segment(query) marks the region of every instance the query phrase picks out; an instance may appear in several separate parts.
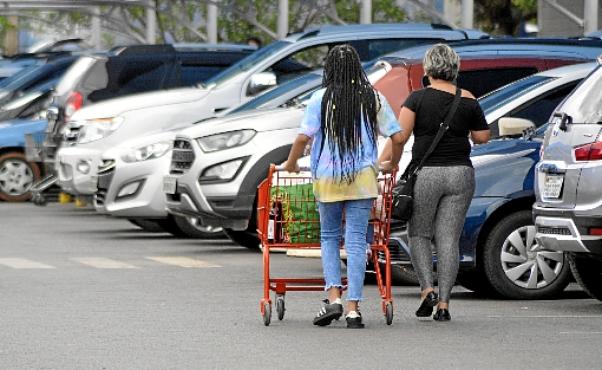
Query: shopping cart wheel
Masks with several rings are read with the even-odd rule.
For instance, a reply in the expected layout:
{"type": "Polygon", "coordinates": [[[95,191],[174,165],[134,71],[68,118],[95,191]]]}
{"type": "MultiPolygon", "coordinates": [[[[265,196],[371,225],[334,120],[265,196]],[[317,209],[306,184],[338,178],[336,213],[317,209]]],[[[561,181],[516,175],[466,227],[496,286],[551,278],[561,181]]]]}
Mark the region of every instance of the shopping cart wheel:
{"type": "Polygon", "coordinates": [[[393,306],[392,302],[387,302],[385,308],[386,325],[391,325],[393,321],[393,306]]]}
{"type": "Polygon", "coordinates": [[[278,316],[278,320],[283,320],[285,313],[285,303],[284,296],[282,295],[277,295],[276,300],[276,309],[278,316]]]}
{"type": "Polygon", "coordinates": [[[271,304],[266,302],[265,304],[264,302],[264,309],[262,313],[264,325],[267,326],[269,326],[270,325],[272,312],[271,304]]]}

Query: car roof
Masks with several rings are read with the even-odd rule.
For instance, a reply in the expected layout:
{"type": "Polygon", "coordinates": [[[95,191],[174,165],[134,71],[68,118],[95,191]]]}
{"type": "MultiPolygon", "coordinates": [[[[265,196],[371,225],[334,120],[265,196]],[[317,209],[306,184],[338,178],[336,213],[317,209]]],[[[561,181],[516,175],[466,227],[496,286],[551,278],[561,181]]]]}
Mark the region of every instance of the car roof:
{"type": "Polygon", "coordinates": [[[465,38],[472,37],[489,37],[488,34],[479,31],[469,30],[454,29],[446,25],[422,23],[374,23],[372,24],[334,25],[327,25],[310,28],[305,31],[289,35],[285,40],[292,42],[312,37],[321,36],[328,36],[352,34],[358,34],[375,32],[382,33],[397,33],[407,31],[424,31],[445,32],[462,34],[465,38]]]}
{"type": "MultiPolygon", "coordinates": [[[[573,50],[579,52],[580,49],[585,48],[600,49],[597,51],[592,51],[593,55],[602,51],[602,40],[590,39],[582,39],[542,38],[538,39],[532,38],[512,38],[508,39],[492,39],[466,40],[450,42],[449,45],[458,53],[478,52],[483,54],[488,53],[492,55],[502,52],[510,52],[515,51],[524,55],[525,52],[535,54],[540,51],[545,51],[554,52],[560,54],[564,51],[573,50]]],[[[422,45],[402,50],[386,55],[386,57],[414,59],[423,59],[425,52],[433,45],[422,45]]]]}

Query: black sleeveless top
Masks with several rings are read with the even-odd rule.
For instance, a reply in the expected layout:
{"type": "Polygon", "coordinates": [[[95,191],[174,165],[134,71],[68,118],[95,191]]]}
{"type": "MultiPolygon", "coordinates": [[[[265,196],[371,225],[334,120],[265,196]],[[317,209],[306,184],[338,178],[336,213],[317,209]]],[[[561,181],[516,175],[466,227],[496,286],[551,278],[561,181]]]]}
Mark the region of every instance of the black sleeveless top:
{"type": "MultiPolygon", "coordinates": [[[[447,131],[429,158],[425,162],[425,166],[472,166],[470,158],[471,147],[468,136],[470,131],[488,130],[489,128],[480,105],[475,99],[462,97],[460,103],[447,131]]],[[[413,131],[415,141],[412,150],[412,163],[417,164],[427,151],[452,104],[454,98],[453,94],[441,90],[430,88],[426,88],[412,92],[403,105],[417,114],[413,131]]]]}

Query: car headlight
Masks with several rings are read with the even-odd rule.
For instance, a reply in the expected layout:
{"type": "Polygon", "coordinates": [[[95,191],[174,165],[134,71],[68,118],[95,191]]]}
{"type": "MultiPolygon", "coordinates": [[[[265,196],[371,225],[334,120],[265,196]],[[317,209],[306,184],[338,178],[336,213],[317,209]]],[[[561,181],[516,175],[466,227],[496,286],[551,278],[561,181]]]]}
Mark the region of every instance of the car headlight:
{"type": "Polygon", "coordinates": [[[197,141],[201,148],[205,152],[212,152],[226,149],[246,144],[248,142],[255,136],[256,132],[257,131],[249,129],[245,130],[234,131],[198,138],[197,141]]]}
{"type": "Polygon", "coordinates": [[[244,164],[247,158],[239,158],[231,161],[220,163],[205,169],[199,178],[199,182],[215,182],[228,181],[233,179],[238,173],[241,168],[244,164]]]}
{"type": "Polygon", "coordinates": [[[171,142],[158,142],[152,144],[132,149],[127,153],[122,156],[123,160],[128,163],[144,161],[159,158],[163,156],[168,153],[171,148],[171,142]]]}
{"type": "Polygon", "coordinates": [[[74,122],[72,126],[81,127],[78,134],[78,138],[77,142],[81,144],[92,142],[108,136],[120,127],[124,120],[122,117],[111,117],[109,118],[101,118],[78,121],[74,122]]]}

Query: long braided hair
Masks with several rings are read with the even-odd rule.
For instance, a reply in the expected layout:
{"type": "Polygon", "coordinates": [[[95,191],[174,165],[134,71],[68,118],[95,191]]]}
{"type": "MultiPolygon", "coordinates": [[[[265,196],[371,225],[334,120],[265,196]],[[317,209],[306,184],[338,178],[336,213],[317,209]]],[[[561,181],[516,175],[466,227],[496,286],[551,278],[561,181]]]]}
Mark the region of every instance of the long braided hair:
{"type": "Polygon", "coordinates": [[[322,100],[321,109],[321,128],[322,140],[318,158],[321,156],[326,140],[337,161],[339,168],[333,167],[333,175],[340,174],[339,181],[351,183],[355,180],[358,170],[358,162],[364,149],[361,142],[362,138],[362,125],[364,125],[370,141],[372,145],[376,145],[377,114],[380,104],[379,99],[362,68],[358,54],[352,46],[345,44],[333,47],[329,52],[326,58],[323,79],[323,86],[326,90],[322,100]]]}

